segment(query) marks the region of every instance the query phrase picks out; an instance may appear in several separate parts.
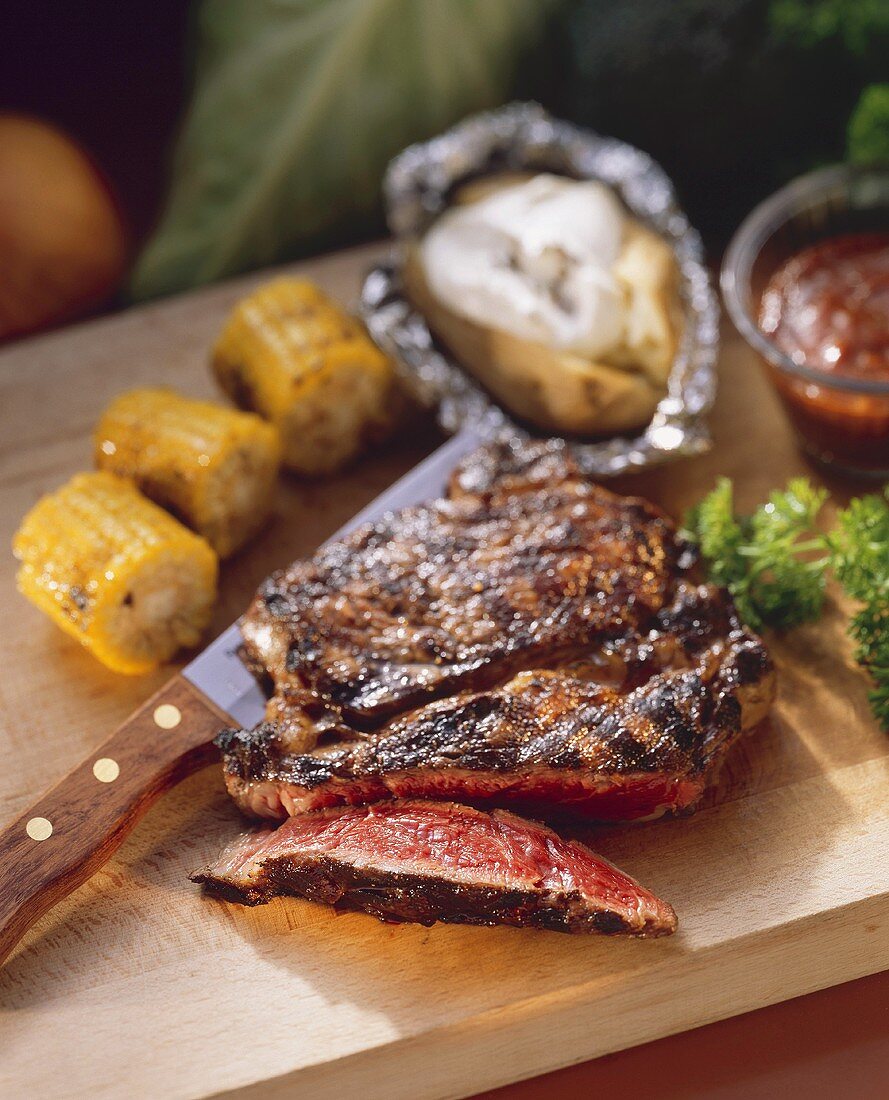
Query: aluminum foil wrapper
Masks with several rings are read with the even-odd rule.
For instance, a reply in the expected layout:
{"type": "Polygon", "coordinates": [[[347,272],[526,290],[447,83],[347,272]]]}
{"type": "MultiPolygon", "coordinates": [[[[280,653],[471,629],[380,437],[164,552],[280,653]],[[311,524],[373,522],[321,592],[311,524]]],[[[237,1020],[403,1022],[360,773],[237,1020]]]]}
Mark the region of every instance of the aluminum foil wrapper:
{"type": "Polygon", "coordinates": [[[705,419],[715,397],[715,365],[719,336],[719,306],[704,260],[701,240],[678,205],[670,179],[648,155],[627,144],[554,119],[535,103],[519,103],[472,117],[429,142],[408,147],[389,166],[384,184],[388,223],[397,243],[390,259],[369,271],[361,293],[361,313],[374,340],[391,356],[420,402],[437,409],[438,424],[450,434],[466,427],[483,440],[504,440],[516,446],[540,435],[518,424],[433,338],[424,318],[406,299],[400,275],[400,241],[419,236],[448,204],[451,193],[467,180],[499,171],[533,170],[601,180],[613,188],[633,215],[668,241],[676,252],[680,273],[680,291],[686,314],[685,334],[669,378],[668,391],[647,428],[635,438],[619,437],[591,443],[572,441],[570,445],[583,469],[595,477],[614,475],[706,451],[712,444],[705,419]]]}

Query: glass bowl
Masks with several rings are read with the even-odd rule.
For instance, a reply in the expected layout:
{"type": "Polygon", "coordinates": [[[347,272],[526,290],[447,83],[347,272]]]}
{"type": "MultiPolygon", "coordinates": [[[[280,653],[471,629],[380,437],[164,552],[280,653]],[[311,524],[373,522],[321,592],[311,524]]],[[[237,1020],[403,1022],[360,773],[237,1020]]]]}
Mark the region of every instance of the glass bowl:
{"type": "Polygon", "coordinates": [[[889,478],[889,380],[834,375],[794,362],[758,327],[757,318],[762,293],[771,276],[791,256],[821,240],[845,234],[889,232],[889,165],[862,166],[838,165],[799,177],[756,207],[738,228],[725,254],[720,280],[723,297],[732,321],[754,351],[761,357],[804,451],[817,462],[854,477],[889,478]]]}

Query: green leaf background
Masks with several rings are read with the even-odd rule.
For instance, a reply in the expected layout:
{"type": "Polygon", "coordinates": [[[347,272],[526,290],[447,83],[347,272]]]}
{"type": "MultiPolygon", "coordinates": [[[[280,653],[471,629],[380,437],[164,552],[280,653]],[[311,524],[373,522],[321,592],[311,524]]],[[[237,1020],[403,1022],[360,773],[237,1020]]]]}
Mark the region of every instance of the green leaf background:
{"type": "Polygon", "coordinates": [[[156,232],[140,258],[132,278],[131,295],[141,299],[169,293],[336,243],[378,226],[379,182],[387,162],[407,144],[434,134],[470,112],[501,103],[508,94],[525,48],[536,40],[553,0],[205,0],[197,6],[195,89],[176,149],[169,202],[156,232]]]}
{"type": "Polygon", "coordinates": [[[134,272],[130,291],[137,299],[155,296],[382,232],[380,182],[387,162],[406,145],[439,132],[467,114],[513,98],[537,98],[553,113],[644,147],[672,176],[688,214],[717,249],[753,204],[796,174],[849,156],[861,161],[889,156],[889,0],[554,0],[199,0],[195,7],[193,93],[176,148],[167,207],[134,272]]]}

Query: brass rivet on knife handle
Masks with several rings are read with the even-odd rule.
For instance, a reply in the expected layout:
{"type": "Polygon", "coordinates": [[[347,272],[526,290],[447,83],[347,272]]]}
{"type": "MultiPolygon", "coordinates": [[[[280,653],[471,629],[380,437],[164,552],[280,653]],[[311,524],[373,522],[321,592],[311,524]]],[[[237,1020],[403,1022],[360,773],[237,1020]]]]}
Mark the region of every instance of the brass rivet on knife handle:
{"type": "Polygon", "coordinates": [[[47,839],[52,835],[53,827],[52,822],[43,817],[33,817],[26,823],[26,831],[28,836],[33,840],[39,842],[47,839]]]}
{"type": "Polygon", "coordinates": [[[181,720],[181,713],[175,705],[169,704],[161,704],[154,710],[153,717],[155,724],[162,729],[168,730],[177,727],[181,720]]]}
{"type": "Polygon", "coordinates": [[[110,783],[116,780],[120,774],[120,767],[116,760],[108,757],[102,757],[95,762],[93,766],[93,773],[96,779],[104,783],[110,783]]]}
{"type": "Polygon", "coordinates": [[[181,676],[176,676],[155,696],[130,717],[109,740],[9,826],[0,831],[0,964],[35,921],[84,882],[108,859],[155,799],[187,776],[218,757],[211,740],[225,722],[224,716],[181,676]],[[59,842],[41,843],[51,837],[59,842]]]}

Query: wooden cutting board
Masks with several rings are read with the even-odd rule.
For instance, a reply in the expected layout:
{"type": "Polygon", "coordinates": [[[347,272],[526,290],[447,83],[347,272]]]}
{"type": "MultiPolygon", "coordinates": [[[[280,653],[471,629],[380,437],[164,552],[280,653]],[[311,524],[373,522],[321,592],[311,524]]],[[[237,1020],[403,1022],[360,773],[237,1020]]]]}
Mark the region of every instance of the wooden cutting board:
{"type": "MultiPolygon", "coordinates": [[[[781,694],[772,721],[737,747],[710,805],[691,818],[599,833],[594,846],[676,905],[682,930],[672,939],[647,942],[585,938],[507,929],[394,927],[289,899],[251,910],[204,899],[185,878],[242,827],[215,767],[193,778],[159,804],[101,873],[37,925],[0,973],[0,1095],[35,1098],[206,1095],[418,1098],[463,1096],[889,967],[889,740],[869,719],[864,678],[854,667],[837,608],[825,620],[774,642],[781,694]]],[[[133,385],[167,383],[197,395],[212,393],[207,350],[231,304],[260,280],[253,277],[20,344],[0,354],[0,547],[6,548],[19,519],[38,496],[90,463],[89,433],[106,401],[133,385]]],[[[129,679],[105,671],[15,593],[12,555],[0,552],[0,752],[0,822],[11,818],[88,752],[168,675],[129,679]]],[[[678,514],[722,473],[736,478],[742,507],[754,503],[792,474],[808,473],[752,355],[726,330],[712,454],[623,482],[678,514]]],[[[266,571],[310,550],[434,446],[434,429],[422,429],[335,481],[282,484],[277,518],[257,544],[225,568],[216,631],[235,618],[266,571]]],[[[361,274],[378,251],[370,247],[297,266],[346,302],[355,298],[361,274]]],[[[850,486],[830,486],[841,500],[850,486]]]]}

